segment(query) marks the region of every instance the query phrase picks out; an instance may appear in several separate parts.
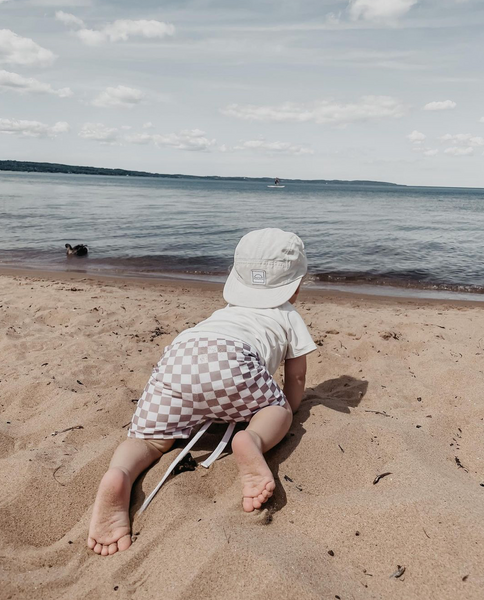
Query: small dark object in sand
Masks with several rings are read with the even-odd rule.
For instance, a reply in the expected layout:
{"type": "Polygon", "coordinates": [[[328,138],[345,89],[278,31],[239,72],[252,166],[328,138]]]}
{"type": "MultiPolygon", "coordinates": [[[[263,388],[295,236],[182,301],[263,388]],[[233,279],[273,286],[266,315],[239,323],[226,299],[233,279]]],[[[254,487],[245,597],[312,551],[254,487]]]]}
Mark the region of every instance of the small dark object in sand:
{"type": "Polygon", "coordinates": [[[385,472],[385,473],[378,475],[377,475],[373,481],[373,485],[377,484],[382,478],[387,476],[393,473],[389,472],[385,472]]]}
{"type": "Polygon", "coordinates": [[[379,334],[381,337],[386,340],[392,339],[399,340],[401,335],[402,334],[395,332],[390,331],[379,334]]]}
{"type": "Polygon", "coordinates": [[[462,577],[462,581],[465,581],[463,582],[467,581],[467,580],[469,576],[470,575],[466,575],[462,577]]]}
{"type": "Polygon", "coordinates": [[[197,467],[197,463],[189,452],[184,458],[174,469],[173,473],[176,475],[186,471],[194,471],[197,467]]]}
{"type": "Polygon", "coordinates": [[[76,380],[79,385],[84,385],[80,380],[76,380]]]}
{"type": "Polygon", "coordinates": [[[50,363],[43,363],[41,366],[43,367],[48,365],[50,363]]]}
{"type": "Polygon", "coordinates": [[[62,468],[62,464],[55,469],[53,473],[53,477],[57,483],[64,487],[66,485],[62,483],[56,478],[56,474],[59,469],[62,468]]]}
{"type": "Polygon", "coordinates": [[[338,446],[343,453],[345,452],[343,448],[342,449],[341,445],[338,444],[338,446]]]}
{"type": "Polygon", "coordinates": [[[59,434],[74,430],[80,429],[84,429],[85,428],[81,425],[77,426],[75,426],[67,428],[63,430],[57,431],[53,431],[55,432],[51,433],[51,436],[55,436],[59,434]]]}
{"type": "Polygon", "coordinates": [[[480,486],[483,487],[484,487],[484,483],[480,483],[480,486]]]}
{"type": "Polygon", "coordinates": [[[150,341],[153,341],[156,337],[161,336],[164,332],[162,328],[158,327],[157,326],[151,334],[151,338],[150,341]]]}
{"type": "Polygon", "coordinates": [[[297,484],[295,485],[297,486],[295,486],[298,491],[303,491],[303,489],[301,485],[297,484]]]}
{"type": "Polygon", "coordinates": [[[461,463],[460,459],[456,456],[455,459],[455,461],[458,467],[464,469],[467,473],[469,472],[467,468],[461,463]]]}
{"type": "Polygon", "coordinates": [[[360,534],[359,530],[358,532],[357,530],[355,533],[355,536],[359,536],[360,534]]]}
{"type": "Polygon", "coordinates": [[[284,478],[286,481],[293,482],[293,479],[286,475],[284,475],[284,478]]]}
{"type": "Polygon", "coordinates": [[[131,399],[132,404],[133,403],[137,403],[138,401],[138,400],[136,397],[135,399],[131,399]]]}
{"type": "Polygon", "coordinates": [[[384,411],[380,411],[366,410],[365,408],[365,412],[372,413],[380,415],[387,417],[391,417],[392,416],[388,414],[384,411]]]}
{"type": "Polygon", "coordinates": [[[73,541],[69,540],[68,543],[69,544],[73,544],[73,541]]]}
{"type": "Polygon", "coordinates": [[[422,398],[421,397],[417,397],[417,401],[420,402],[422,401],[422,398]]]}
{"type": "Polygon", "coordinates": [[[335,554],[333,550],[329,550],[328,553],[331,557],[334,557],[335,554]]]}
{"type": "Polygon", "coordinates": [[[389,577],[392,578],[400,578],[405,572],[405,566],[403,566],[397,565],[397,570],[389,577]]]}
{"type": "Polygon", "coordinates": [[[119,588],[119,586],[114,586],[113,590],[114,588],[114,591],[117,591],[119,588]]]}

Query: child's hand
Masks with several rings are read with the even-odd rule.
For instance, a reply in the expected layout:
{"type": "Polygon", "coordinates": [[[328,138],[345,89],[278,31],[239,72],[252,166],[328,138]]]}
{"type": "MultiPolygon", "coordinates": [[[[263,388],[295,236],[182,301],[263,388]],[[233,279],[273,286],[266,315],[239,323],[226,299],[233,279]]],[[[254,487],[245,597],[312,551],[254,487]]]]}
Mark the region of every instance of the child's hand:
{"type": "Polygon", "coordinates": [[[293,413],[297,411],[300,405],[304,391],[307,366],[306,355],[291,359],[286,359],[284,367],[284,393],[292,409],[293,413]]]}

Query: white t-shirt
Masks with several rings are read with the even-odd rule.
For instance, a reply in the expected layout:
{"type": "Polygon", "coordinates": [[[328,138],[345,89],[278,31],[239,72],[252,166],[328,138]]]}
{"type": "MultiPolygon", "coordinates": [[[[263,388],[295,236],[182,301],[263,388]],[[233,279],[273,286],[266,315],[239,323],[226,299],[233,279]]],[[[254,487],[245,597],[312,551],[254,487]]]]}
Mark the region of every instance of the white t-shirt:
{"type": "Polygon", "coordinates": [[[270,374],[274,374],[282,361],[308,354],[317,349],[302,318],[291,303],[287,302],[277,308],[265,309],[259,309],[247,308],[231,305],[216,311],[207,319],[201,322],[192,328],[185,330],[176,337],[173,343],[190,339],[204,337],[209,333],[221,335],[231,339],[235,339],[248,343],[256,349],[270,374]]]}

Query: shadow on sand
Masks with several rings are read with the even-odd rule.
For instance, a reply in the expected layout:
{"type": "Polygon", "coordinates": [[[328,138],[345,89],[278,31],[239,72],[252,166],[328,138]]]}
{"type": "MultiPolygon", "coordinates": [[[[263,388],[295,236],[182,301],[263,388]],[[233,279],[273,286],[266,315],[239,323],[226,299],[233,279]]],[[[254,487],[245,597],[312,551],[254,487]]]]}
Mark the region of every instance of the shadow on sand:
{"type": "MultiPolygon", "coordinates": [[[[330,379],[312,388],[307,388],[299,410],[294,416],[290,430],[283,440],[273,449],[266,454],[267,462],[274,475],[276,488],[272,498],[265,506],[272,512],[276,512],[282,509],[287,503],[286,494],[280,478],[279,470],[280,466],[292,453],[299,444],[306,431],[304,424],[310,416],[312,407],[319,405],[323,405],[333,410],[349,414],[352,408],[357,407],[366,393],[369,382],[344,375],[336,379],[330,379]]],[[[214,423],[195,446],[193,450],[203,450],[208,452],[197,458],[198,465],[207,458],[215,448],[223,436],[227,425],[223,423],[214,423]]],[[[144,501],[145,495],[142,489],[142,483],[147,472],[143,472],[134,487],[130,512],[132,518],[144,501]]],[[[229,443],[226,452],[217,460],[224,460],[231,452],[229,443]]],[[[186,441],[175,443],[174,450],[185,445],[186,441]]],[[[248,425],[244,424],[237,425],[234,434],[248,425]]],[[[170,453],[170,457],[175,458],[176,453],[170,453]]]]}
{"type": "Polygon", "coordinates": [[[330,379],[312,388],[306,388],[305,396],[298,411],[294,416],[290,430],[282,442],[266,455],[267,462],[275,477],[276,488],[272,499],[267,506],[273,513],[281,510],[287,503],[286,494],[281,480],[284,476],[280,471],[280,466],[292,453],[300,443],[306,431],[304,426],[311,414],[311,410],[314,406],[322,405],[339,412],[350,414],[352,408],[357,407],[367,392],[369,382],[344,375],[336,379],[330,379]]]}

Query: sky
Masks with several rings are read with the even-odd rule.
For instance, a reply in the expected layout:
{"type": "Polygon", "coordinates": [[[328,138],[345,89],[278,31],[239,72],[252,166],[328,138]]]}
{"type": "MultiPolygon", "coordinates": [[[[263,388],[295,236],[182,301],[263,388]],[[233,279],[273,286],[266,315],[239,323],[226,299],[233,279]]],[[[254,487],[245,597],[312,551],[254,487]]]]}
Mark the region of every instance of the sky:
{"type": "Polygon", "coordinates": [[[316,179],[374,180],[413,185],[484,187],[484,2],[480,0],[249,0],[137,0],[0,0],[0,158],[185,174],[316,179]]]}

